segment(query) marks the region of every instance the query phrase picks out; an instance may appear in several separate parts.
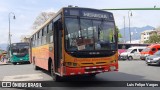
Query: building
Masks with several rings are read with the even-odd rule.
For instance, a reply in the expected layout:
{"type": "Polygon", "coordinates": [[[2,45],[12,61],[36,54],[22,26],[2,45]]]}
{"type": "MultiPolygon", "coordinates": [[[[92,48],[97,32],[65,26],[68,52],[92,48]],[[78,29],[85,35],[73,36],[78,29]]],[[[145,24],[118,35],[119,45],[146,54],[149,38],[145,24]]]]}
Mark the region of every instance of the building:
{"type": "Polygon", "coordinates": [[[21,36],[21,42],[29,42],[30,36],[31,35],[24,35],[26,36],[21,36]]]}
{"type": "Polygon", "coordinates": [[[157,33],[156,30],[146,30],[142,32],[141,35],[141,44],[142,44],[147,40],[149,40],[149,37],[152,35],[157,33]]]}

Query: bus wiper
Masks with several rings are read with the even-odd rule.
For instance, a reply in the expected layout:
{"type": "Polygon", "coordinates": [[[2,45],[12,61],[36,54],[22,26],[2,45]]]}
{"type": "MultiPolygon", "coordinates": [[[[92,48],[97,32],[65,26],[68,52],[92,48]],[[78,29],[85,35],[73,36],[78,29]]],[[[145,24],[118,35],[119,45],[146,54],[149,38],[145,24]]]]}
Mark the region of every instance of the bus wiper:
{"type": "Polygon", "coordinates": [[[101,29],[98,24],[98,42],[100,39],[100,33],[101,29]]]}

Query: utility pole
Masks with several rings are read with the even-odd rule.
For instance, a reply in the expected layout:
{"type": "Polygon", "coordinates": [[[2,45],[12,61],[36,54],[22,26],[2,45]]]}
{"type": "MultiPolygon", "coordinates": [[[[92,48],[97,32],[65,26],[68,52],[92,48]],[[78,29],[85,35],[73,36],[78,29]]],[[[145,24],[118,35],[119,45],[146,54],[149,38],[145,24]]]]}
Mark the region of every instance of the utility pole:
{"type": "Polygon", "coordinates": [[[130,44],[131,42],[131,36],[130,23],[130,16],[132,16],[132,11],[130,11],[132,10],[128,11],[128,15],[129,23],[129,30],[130,40],[130,44]],[[130,12],[131,12],[131,13],[130,14],[130,12]]]}
{"type": "Polygon", "coordinates": [[[15,18],[15,14],[12,12],[10,12],[8,16],[9,22],[9,52],[8,50],[9,58],[10,60],[11,56],[11,39],[10,26],[10,15],[12,14],[13,15],[13,19],[17,19],[15,18]]]}
{"type": "Polygon", "coordinates": [[[124,19],[124,43],[126,43],[125,36],[125,16],[123,17],[124,19]]]}

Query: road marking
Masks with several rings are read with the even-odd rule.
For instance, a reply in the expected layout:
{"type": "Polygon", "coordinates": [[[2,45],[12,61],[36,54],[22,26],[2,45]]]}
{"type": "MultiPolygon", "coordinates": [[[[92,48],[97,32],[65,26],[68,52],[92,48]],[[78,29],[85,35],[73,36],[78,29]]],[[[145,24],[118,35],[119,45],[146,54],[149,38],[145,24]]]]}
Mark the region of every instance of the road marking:
{"type": "Polygon", "coordinates": [[[31,81],[36,80],[43,79],[42,74],[26,74],[22,75],[18,75],[8,76],[4,76],[3,80],[1,81],[31,81]]]}

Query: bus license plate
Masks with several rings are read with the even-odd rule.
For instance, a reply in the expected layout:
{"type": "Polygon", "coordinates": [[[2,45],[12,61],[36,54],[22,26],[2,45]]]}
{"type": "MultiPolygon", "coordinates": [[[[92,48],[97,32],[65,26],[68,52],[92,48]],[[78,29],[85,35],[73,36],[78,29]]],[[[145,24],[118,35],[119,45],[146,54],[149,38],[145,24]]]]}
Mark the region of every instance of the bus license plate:
{"type": "Polygon", "coordinates": [[[85,45],[80,45],[82,46],[78,46],[78,50],[84,50],[85,49],[85,45]]]}

